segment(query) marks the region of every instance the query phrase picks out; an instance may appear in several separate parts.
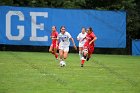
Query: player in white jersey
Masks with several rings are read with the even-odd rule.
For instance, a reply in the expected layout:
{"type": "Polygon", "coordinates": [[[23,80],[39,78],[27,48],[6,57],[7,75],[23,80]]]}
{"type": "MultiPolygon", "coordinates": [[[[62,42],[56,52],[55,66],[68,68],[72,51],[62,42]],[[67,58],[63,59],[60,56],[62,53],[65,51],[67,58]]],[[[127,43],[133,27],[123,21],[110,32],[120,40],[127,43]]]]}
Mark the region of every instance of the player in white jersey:
{"type": "Polygon", "coordinates": [[[78,37],[77,35],[77,39],[79,42],[79,54],[81,60],[83,47],[84,45],[86,40],[84,38],[86,37],[87,33],[86,34],[86,30],[83,26],[81,33],[79,33],[78,37]]]}
{"type": "Polygon", "coordinates": [[[70,33],[67,32],[65,28],[65,26],[61,26],[60,30],[60,34],[58,35],[59,45],[59,50],[60,60],[60,64],[62,67],[61,63],[64,63],[64,59],[66,59],[68,55],[70,42],[69,39],[71,40],[76,51],[77,49],[77,48],[75,44],[74,40],[70,34],[70,33]]]}

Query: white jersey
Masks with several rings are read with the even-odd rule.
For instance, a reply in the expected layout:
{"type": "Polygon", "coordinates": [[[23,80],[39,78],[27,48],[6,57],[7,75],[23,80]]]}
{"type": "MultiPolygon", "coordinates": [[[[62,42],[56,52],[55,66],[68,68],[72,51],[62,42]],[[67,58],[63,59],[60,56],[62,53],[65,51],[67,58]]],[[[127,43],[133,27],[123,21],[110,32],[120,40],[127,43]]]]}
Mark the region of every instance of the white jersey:
{"type": "Polygon", "coordinates": [[[65,34],[60,33],[58,36],[58,38],[60,41],[59,46],[69,46],[70,45],[70,41],[68,40],[72,37],[71,36],[68,32],[63,33],[65,34]]]}
{"type": "Polygon", "coordinates": [[[84,33],[79,33],[79,36],[78,34],[77,38],[79,41],[79,47],[83,47],[83,46],[86,41],[84,38],[86,37],[87,33],[82,34],[84,33]],[[84,39],[84,40],[83,41],[83,39],[84,39]]]}

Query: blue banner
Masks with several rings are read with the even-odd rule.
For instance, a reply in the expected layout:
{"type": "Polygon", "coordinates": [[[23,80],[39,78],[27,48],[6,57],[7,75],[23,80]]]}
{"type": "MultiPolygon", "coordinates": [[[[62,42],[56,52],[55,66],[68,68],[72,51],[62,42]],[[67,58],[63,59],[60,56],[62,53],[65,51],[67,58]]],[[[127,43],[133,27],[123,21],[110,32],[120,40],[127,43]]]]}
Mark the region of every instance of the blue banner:
{"type": "Polygon", "coordinates": [[[140,55],[140,39],[135,39],[137,40],[132,40],[132,55],[140,55]]]}
{"type": "Polygon", "coordinates": [[[126,46],[126,12],[124,11],[107,11],[87,10],[69,9],[65,9],[45,8],[36,8],[18,7],[4,6],[0,6],[0,44],[20,45],[24,45],[45,46],[50,46],[51,42],[50,36],[51,30],[51,26],[55,25],[57,27],[57,31],[60,32],[60,28],[63,24],[66,28],[66,29],[72,36],[76,42],[77,47],[78,46],[78,42],[76,38],[79,33],[81,32],[81,28],[84,27],[86,28],[91,27],[93,28],[94,32],[98,39],[95,43],[96,47],[107,48],[125,48],[126,46]]]}

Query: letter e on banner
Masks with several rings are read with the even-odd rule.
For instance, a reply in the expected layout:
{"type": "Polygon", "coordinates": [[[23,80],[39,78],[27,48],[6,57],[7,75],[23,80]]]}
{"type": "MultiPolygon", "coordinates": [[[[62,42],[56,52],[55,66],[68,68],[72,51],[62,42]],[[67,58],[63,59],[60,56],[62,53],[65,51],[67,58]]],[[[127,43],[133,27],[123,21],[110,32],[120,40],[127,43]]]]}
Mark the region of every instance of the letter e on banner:
{"type": "Polygon", "coordinates": [[[32,21],[31,24],[32,28],[31,26],[31,34],[30,41],[48,41],[48,36],[41,37],[37,37],[37,29],[44,30],[44,24],[43,23],[37,24],[36,23],[37,19],[36,21],[37,16],[43,16],[44,18],[48,18],[48,12],[30,12],[30,15],[32,20],[30,21],[32,21]]]}

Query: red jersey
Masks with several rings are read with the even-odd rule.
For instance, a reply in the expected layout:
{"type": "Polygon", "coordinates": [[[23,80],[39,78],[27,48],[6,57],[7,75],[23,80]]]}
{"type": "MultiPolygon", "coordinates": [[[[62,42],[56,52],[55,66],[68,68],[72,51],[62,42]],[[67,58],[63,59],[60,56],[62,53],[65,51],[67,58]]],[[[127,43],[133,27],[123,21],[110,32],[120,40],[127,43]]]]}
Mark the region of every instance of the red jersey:
{"type": "Polygon", "coordinates": [[[94,46],[94,42],[93,42],[89,45],[90,41],[91,41],[96,37],[94,33],[92,32],[91,34],[87,34],[86,37],[86,41],[84,45],[84,46],[94,46]]]}
{"type": "Polygon", "coordinates": [[[52,42],[52,44],[56,44],[57,39],[58,35],[58,32],[57,31],[53,31],[51,34],[52,42]]]}

